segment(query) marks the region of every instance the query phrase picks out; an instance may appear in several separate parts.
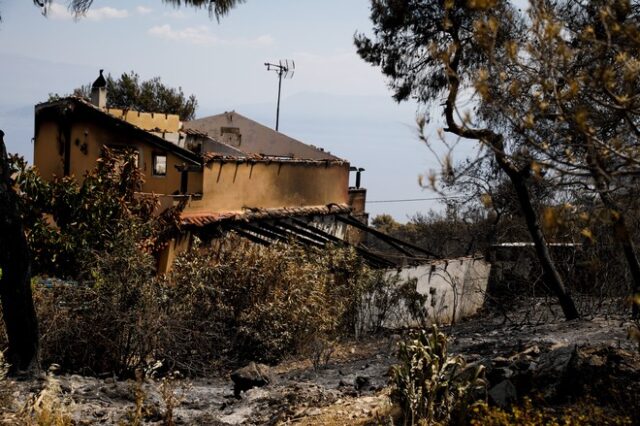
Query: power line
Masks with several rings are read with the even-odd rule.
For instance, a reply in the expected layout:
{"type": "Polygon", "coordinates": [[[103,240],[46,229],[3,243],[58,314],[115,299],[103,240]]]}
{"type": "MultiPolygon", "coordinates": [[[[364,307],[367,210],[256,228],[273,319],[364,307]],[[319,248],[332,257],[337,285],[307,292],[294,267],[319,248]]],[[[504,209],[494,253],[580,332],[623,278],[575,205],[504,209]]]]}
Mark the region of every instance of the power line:
{"type": "Polygon", "coordinates": [[[451,196],[449,197],[438,197],[424,198],[406,199],[384,200],[375,200],[371,201],[367,200],[366,202],[367,204],[374,203],[395,203],[406,202],[427,201],[442,200],[457,199],[466,198],[462,196],[451,196]]]}

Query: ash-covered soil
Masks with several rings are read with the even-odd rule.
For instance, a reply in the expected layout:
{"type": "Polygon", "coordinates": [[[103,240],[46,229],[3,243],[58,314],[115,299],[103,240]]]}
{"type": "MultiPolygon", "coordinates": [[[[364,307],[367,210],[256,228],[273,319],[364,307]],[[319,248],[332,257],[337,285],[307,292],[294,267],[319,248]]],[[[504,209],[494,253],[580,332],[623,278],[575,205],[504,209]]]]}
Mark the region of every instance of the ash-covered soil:
{"type": "MultiPolygon", "coordinates": [[[[43,379],[13,382],[13,406],[0,408],[0,417],[5,424],[14,424],[19,409],[46,386],[58,387],[58,401],[77,425],[125,424],[136,416],[136,399],[144,424],[166,424],[168,400],[172,406],[174,424],[197,425],[282,424],[339,425],[375,424],[376,420],[392,411],[387,384],[389,369],[395,363],[394,351],[400,336],[395,334],[362,342],[352,342],[339,345],[326,367],[315,369],[307,360],[290,360],[271,368],[275,383],[244,392],[239,399],[234,397],[232,381],[227,377],[173,380],[163,388],[161,380],[135,381],[64,375],[43,379]]],[[[468,362],[485,365],[489,382],[489,400],[495,404],[515,402],[523,396],[533,395],[551,405],[560,407],[585,397],[594,398],[609,409],[623,413],[637,413],[640,408],[640,353],[637,343],[627,338],[628,330],[632,323],[620,317],[598,317],[567,322],[559,318],[536,324],[505,321],[499,316],[478,317],[445,329],[450,336],[450,352],[463,354],[468,362]]]]}

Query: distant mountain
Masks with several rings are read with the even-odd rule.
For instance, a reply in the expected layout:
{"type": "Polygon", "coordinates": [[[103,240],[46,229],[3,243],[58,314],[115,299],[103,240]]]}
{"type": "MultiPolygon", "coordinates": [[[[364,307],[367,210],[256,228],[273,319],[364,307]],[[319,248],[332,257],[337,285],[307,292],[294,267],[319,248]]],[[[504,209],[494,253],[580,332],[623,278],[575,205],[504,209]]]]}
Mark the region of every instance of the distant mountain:
{"type": "Polygon", "coordinates": [[[88,66],[47,61],[13,54],[0,53],[0,92],[3,96],[0,100],[0,127],[5,133],[5,141],[9,152],[19,153],[31,162],[33,154],[33,148],[31,144],[34,124],[33,113],[35,104],[47,100],[49,93],[56,93],[64,94],[72,92],[74,88],[84,83],[88,83],[92,76],[97,75],[98,70],[88,66]]]}
{"type": "Polygon", "coordinates": [[[0,109],[17,105],[32,105],[46,100],[49,93],[70,93],[79,85],[89,83],[92,78],[98,74],[98,70],[85,65],[52,62],[13,54],[0,53],[0,62],[2,66],[0,70],[0,92],[2,96],[0,103],[0,109]]]}

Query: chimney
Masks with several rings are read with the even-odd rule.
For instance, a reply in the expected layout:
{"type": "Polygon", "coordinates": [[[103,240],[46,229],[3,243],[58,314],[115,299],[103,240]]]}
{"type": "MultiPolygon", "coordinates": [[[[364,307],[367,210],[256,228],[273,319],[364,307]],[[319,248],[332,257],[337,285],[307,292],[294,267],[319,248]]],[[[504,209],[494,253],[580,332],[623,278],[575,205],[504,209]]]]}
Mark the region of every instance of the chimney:
{"type": "Polygon", "coordinates": [[[91,90],[91,103],[100,108],[106,108],[107,88],[107,84],[106,80],[103,75],[103,69],[100,69],[100,74],[98,78],[93,82],[91,90]]]}

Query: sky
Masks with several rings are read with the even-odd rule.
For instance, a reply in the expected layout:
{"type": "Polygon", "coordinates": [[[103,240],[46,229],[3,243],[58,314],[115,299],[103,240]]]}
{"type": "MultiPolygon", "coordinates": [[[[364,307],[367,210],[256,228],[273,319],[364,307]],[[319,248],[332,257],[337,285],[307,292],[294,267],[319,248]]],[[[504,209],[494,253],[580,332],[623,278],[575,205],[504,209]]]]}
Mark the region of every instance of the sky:
{"type": "MultiPolygon", "coordinates": [[[[403,222],[418,212],[442,208],[437,200],[378,203],[374,201],[438,198],[436,194],[419,186],[417,177],[439,167],[436,159],[418,139],[416,121],[417,105],[413,103],[396,104],[380,71],[358,58],[353,42],[355,32],[370,33],[369,0],[247,0],[217,22],[204,10],[171,7],[158,0],[96,0],[86,16],[76,19],[69,13],[64,0],[53,3],[46,18],[29,0],[0,0],[0,129],[4,130],[8,150],[32,159],[33,105],[46,100],[50,93],[67,94],[80,85],[92,83],[101,68],[114,75],[135,70],[144,80],[159,75],[165,84],[182,88],[187,95],[195,94],[199,101],[198,117],[234,110],[266,125],[274,127],[278,76],[265,68],[264,63],[287,59],[295,60],[296,70],[292,78],[283,81],[280,121],[280,131],[304,142],[321,147],[365,170],[361,181],[368,191],[368,210],[372,217],[386,212],[403,222]]],[[[427,130],[435,138],[437,123],[427,130]]]]}

